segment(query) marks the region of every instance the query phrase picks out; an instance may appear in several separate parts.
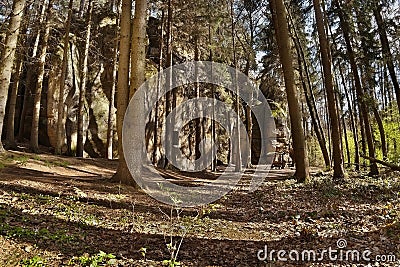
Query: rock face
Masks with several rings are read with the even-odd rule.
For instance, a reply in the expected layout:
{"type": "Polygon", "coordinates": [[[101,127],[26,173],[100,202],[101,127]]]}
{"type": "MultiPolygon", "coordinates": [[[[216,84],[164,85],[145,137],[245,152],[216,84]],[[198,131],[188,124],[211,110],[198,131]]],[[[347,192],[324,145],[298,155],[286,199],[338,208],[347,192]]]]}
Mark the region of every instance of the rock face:
{"type": "MultiPolygon", "coordinates": [[[[84,109],[84,156],[95,157],[105,157],[107,131],[108,111],[113,80],[114,50],[117,26],[115,15],[106,8],[96,7],[94,11],[92,32],[89,57],[84,109]]],[[[64,142],[62,153],[68,155],[75,155],[77,135],[77,116],[79,89],[81,81],[81,64],[84,46],[82,38],[86,29],[85,21],[74,14],[71,28],[64,98],[64,125],[63,130],[64,142]]],[[[40,119],[39,144],[51,147],[56,147],[58,110],[60,86],[63,57],[63,44],[59,42],[50,42],[49,53],[46,64],[47,73],[43,86],[40,119]]],[[[149,40],[147,50],[147,76],[156,73],[160,55],[159,51],[160,41],[160,21],[150,17],[147,30],[149,40]]],[[[146,138],[148,155],[156,162],[162,161],[164,152],[160,147],[160,143],[164,135],[164,129],[158,129],[156,141],[158,148],[153,152],[155,119],[155,110],[153,110],[151,117],[147,124],[146,138]]],[[[227,163],[230,158],[230,145],[226,133],[217,127],[218,145],[217,157],[220,163],[227,163]]],[[[194,157],[195,137],[193,125],[188,125],[179,136],[184,151],[189,157],[194,157]]],[[[252,144],[253,159],[257,160],[260,153],[260,130],[254,124],[252,144]]],[[[29,93],[26,108],[27,112],[25,120],[25,138],[29,138],[32,112],[32,97],[29,93]]],[[[52,31],[53,40],[62,40],[64,27],[59,19],[60,24],[56,25],[52,31]]],[[[22,80],[17,107],[17,114],[21,113],[23,99],[26,83],[22,80]]],[[[202,133],[211,139],[211,122],[206,120],[202,124],[202,133]]],[[[173,63],[177,64],[187,60],[181,54],[173,53],[173,63]]],[[[116,128],[114,124],[113,154],[117,157],[117,139],[116,128]]],[[[163,121],[165,114],[164,106],[162,102],[158,108],[159,121],[163,121]]],[[[176,95],[178,103],[189,97],[189,92],[181,92],[176,95]]],[[[35,76],[30,84],[31,88],[35,88],[35,76]]],[[[117,114],[112,114],[114,121],[117,114]]],[[[21,78],[26,80],[26,74],[21,78]]],[[[243,146],[242,151],[247,150],[243,146]]]]}
{"type": "MultiPolygon", "coordinates": [[[[52,147],[56,146],[57,127],[58,109],[59,99],[60,83],[62,63],[62,51],[61,47],[57,47],[57,52],[51,59],[51,65],[52,67],[49,72],[49,79],[47,91],[47,121],[47,135],[49,142],[52,147]]],[[[42,141],[44,137],[41,136],[38,141],[42,141]]],[[[65,135],[65,130],[63,127],[63,135],[65,135]]],[[[66,85],[69,85],[68,81],[66,81],[66,85]]],[[[66,90],[67,92],[70,90],[66,90]]]]}
{"type": "MultiPolygon", "coordinates": [[[[109,103],[113,82],[114,50],[116,34],[116,24],[115,14],[111,14],[107,8],[96,7],[94,17],[89,58],[88,78],[85,97],[84,120],[84,150],[85,156],[94,157],[105,157],[106,151],[107,124],[109,103]]],[[[70,36],[70,43],[68,55],[68,63],[65,86],[64,105],[64,119],[65,123],[63,128],[64,144],[62,150],[62,154],[75,155],[77,133],[77,113],[80,79],[81,75],[80,68],[84,45],[81,38],[86,27],[84,20],[74,16],[70,36]]],[[[56,146],[58,107],[63,51],[62,44],[53,44],[48,61],[48,78],[45,82],[42,103],[39,140],[40,144],[52,147],[56,146]]],[[[158,63],[158,31],[159,21],[151,17],[149,24],[148,33],[150,41],[147,52],[149,60],[158,63]]],[[[33,103],[29,103],[28,111],[26,119],[25,138],[29,138],[30,128],[30,115],[33,103]]],[[[116,127],[114,124],[114,138],[113,143],[114,155],[117,156],[117,140],[116,127]]],[[[63,30],[63,26],[59,25],[59,35],[63,30]]],[[[112,114],[115,122],[116,114],[112,114]]],[[[21,105],[17,108],[21,109],[21,105]]]]}
{"type": "MultiPolygon", "coordinates": [[[[109,101],[112,87],[113,56],[116,36],[116,24],[115,14],[110,13],[109,8],[97,7],[94,12],[93,30],[91,40],[89,59],[89,67],[85,98],[84,119],[84,142],[85,156],[94,157],[105,157],[105,152],[109,101]]],[[[84,45],[81,37],[86,28],[85,21],[75,15],[72,22],[65,87],[64,104],[64,125],[63,129],[64,143],[62,150],[62,154],[75,155],[77,132],[77,113],[79,89],[81,73],[80,69],[84,45]]],[[[51,42],[46,64],[46,75],[43,85],[39,126],[39,144],[52,148],[56,147],[58,107],[63,56],[62,42],[51,42]]],[[[24,121],[24,136],[27,140],[30,135],[31,121],[33,104],[32,99],[32,94],[25,95],[25,91],[29,92],[29,88],[25,88],[26,82],[26,73],[28,68],[35,68],[33,66],[26,64],[17,100],[16,115],[20,116],[25,96],[27,97],[26,106],[26,115],[24,121]]],[[[51,34],[55,40],[62,40],[64,28],[62,24],[56,24],[51,34]]],[[[36,74],[34,70],[33,78],[30,84],[30,89],[35,88],[36,74]]],[[[117,141],[114,139],[114,144],[115,155],[117,141]]]]}

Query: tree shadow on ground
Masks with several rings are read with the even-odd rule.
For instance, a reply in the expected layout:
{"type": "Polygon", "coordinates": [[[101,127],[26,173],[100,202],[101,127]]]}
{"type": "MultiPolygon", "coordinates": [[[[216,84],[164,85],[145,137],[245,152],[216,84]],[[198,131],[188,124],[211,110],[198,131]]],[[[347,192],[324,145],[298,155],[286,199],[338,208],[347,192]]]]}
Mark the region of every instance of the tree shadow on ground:
{"type": "MultiPolygon", "coordinates": [[[[77,255],[85,253],[95,254],[100,250],[122,257],[133,259],[142,259],[140,248],[147,247],[147,258],[160,261],[168,258],[168,253],[165,236],[161,234],[148,234],[107,229],[100,226],[92,226],[81,223],[67,221],[51,216],[25,213],[20,210],[9,207],[0,207],[1,234],[19,242],[28,242],[40,248],[57,252],[62,254],[65,260],[77,255]],[[67,238],[51,238],[61,232],[66,233],[67,238]]],[[[212,235],[208,238],[186,237],[183,242],[179,257],[183,262],[189,262],[197,266],[215,265],[222,266],[266,266],[257,257],[257,252],[265,248],[265,244],[271,250],[277,250],[282,249],[287,250],[326,249],[330,246],[335,248],[338,237],[330,238],[324,238],[312,235],[295,237],[288,237],[275,241],[223,240],[212,239],[212,235]]],[[[393,236],[397,236],[396,240],[398,241],[399,225],[395,224],[375,232],[360,234],[349,234],[339,238],[344,238],[348,241],[347,245],[349,249],[357,245],[357,240],[367,240],[368,244],[363,244],[365,249],[371,241],[379,242],[382,236],[390,237],[393,241],[393,236]]],[[[377,251],[374,253],[387,253],[396,252],[396,243],[385,242],[385,251],[377,251]]],[[[284,266],[297,265],[309,265],[304,262],[292,262],[284,266]]]]}

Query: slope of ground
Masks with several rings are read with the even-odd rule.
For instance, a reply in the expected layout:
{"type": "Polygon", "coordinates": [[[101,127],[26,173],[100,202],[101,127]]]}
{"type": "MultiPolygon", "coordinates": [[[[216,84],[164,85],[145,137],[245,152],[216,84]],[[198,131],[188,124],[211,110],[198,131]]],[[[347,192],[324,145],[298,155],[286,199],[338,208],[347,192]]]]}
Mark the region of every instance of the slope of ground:
{"type": "Polygon", "coordinates": [[[159,203],[142,192],[133,188],[109,182],[118,162],[99,159],[81,159],[13,152],[1,156],[0,167],[0,266],[163,266],[175,266],[171,256],[176,254],[181,266],[348,266],[369,263],[373,266],[399,266],[400,252],[400,206],[399,201],[400,173],[390,172],[374,179],[353,172],[343,183],[333,183],[328,174],[318,172],[313,175],[313,181],[308,185],[298,184],[290,178],[291,170],[275,170],[270,173],[261,188],[250,194],[240,186],[218,201],[203,207],[194,209],[175,209],[159,203]],[[326,255],[320,262],[317,254],[315,261],[301,261],[302,252],[312,250],[319,253],[330,248],[342,251],[342,258],[330,259],[326,255]],[[346,252],[356,250],[362,253],[369,249],[371,262],[362,261],[358,262],[349,254],[345,262],[346,252]],[[285,250],[288,261],[278,260],[278,250],[285,250]],[[297,255],[294,251],[299,251],[299,261],[295,260],[297,255]],[[290,251],[294,259],[288,258],[290,251]],[[264,258],[266,249],[268,257],[264,258]]]}

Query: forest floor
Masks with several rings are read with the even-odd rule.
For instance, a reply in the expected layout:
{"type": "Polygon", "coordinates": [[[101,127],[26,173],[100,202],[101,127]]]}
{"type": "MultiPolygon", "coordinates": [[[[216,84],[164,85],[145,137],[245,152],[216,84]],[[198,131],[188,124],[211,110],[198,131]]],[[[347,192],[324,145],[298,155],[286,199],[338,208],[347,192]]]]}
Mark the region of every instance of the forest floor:
{"type": "Polygon", "coordinates": [[[253,193],[246,192],[241,185],[221,199],[201,208],[184,209],[178,211],[158,202],[139,190],[109,182],[118,162],[101,159],[78,159],[42,154],[38,155],[19,152],[9,152],[0,157],[0,266],[161,266],[168,263],[173,266],[168,245],[171,241],[178,246],[182,240],[177,259],[181,266],[359,266],[368,265],[366,261],[357,262],[347,251],[363,253],[369,249],[372,254],[363,254],[372,261],[369,266],[400,266],[398,260],[391,262],[394,258],[400,259],[400,173],[384,171],[381,176],[372,178],[356,173],[349,173],[349,177],[341,183],[333,183],[329,174],[314,170],[311,184],[299,184],[290,178],[292,170],[275,170],[270,173],[261,187],[253,193]],[[316,261],[301,261],[304,250],[313,250],[319,254],[316,261]],[[329,248],[343,252],[335,261],[322,251],[329,248]],[[293,256],[286,262],[277,260],[277,250],[283,250],[287,252],[283,257],[293,256]],[[276,260],[259,260],[257,256],[263,257],[266,249],[276,260]],[[387,262],[374,261],[378,255],[387,262]],[[296,256],[295,249],[299,254],[299,261],[295,261],[296,256]],[[321,261],[317,261],[320,255],[325,258],[321,261]]]}

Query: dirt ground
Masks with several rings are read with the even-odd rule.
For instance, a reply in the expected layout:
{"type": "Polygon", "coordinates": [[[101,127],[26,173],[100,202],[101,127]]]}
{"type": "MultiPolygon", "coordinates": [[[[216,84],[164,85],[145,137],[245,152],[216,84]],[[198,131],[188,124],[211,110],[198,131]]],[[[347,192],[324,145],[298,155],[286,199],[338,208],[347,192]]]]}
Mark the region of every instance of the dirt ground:
{"type": "MultiPolygon", "coordinates": [[[[236,188],[218,201],[200,208],[176,209],[158,202],[139,190],[115,183],[111,183],[109,179],[116,170],[117,162],[103,159],[82,159],[62,157],[44,154],[39,155],[19,152],[10,152],[0,157],[0,266],[400,266],[400,206],[399,201],[400,173],[386,171],[379,177],[368,177],[362,174],[352,173],[342,183],[333,182],[329,174],[314,169],[311,183],[303,185],[290,178],[293,173],[290,169],[271,171],[260,188],[250,194],[243,186],[250,176],[246,175],[236,188]],[[302,252],[312,250],[321,253],[329,248],[344,252],[342,256],[332,260],[325,255],[322,260],[301,260],[302,252]],[[357,261],[353,258],[343,258],[347,251],[356,251],[361,253],[368,250],[370,262],[363,260],[357,261]],[[287,261],[279,260],[277,256],[279,250],[285,250],[287,261]],[[262,259],[266,251],[273,257],[262,259]],[[180,265],[174,262],[171,254],[175,255],[180,265]],[[300,253],[298,261],[293,250],[300,253]],[[293,258],[287,258],[291,250],[293,258]]],[[[213,176],[208,172],[204,177],[213,176]]]]}

